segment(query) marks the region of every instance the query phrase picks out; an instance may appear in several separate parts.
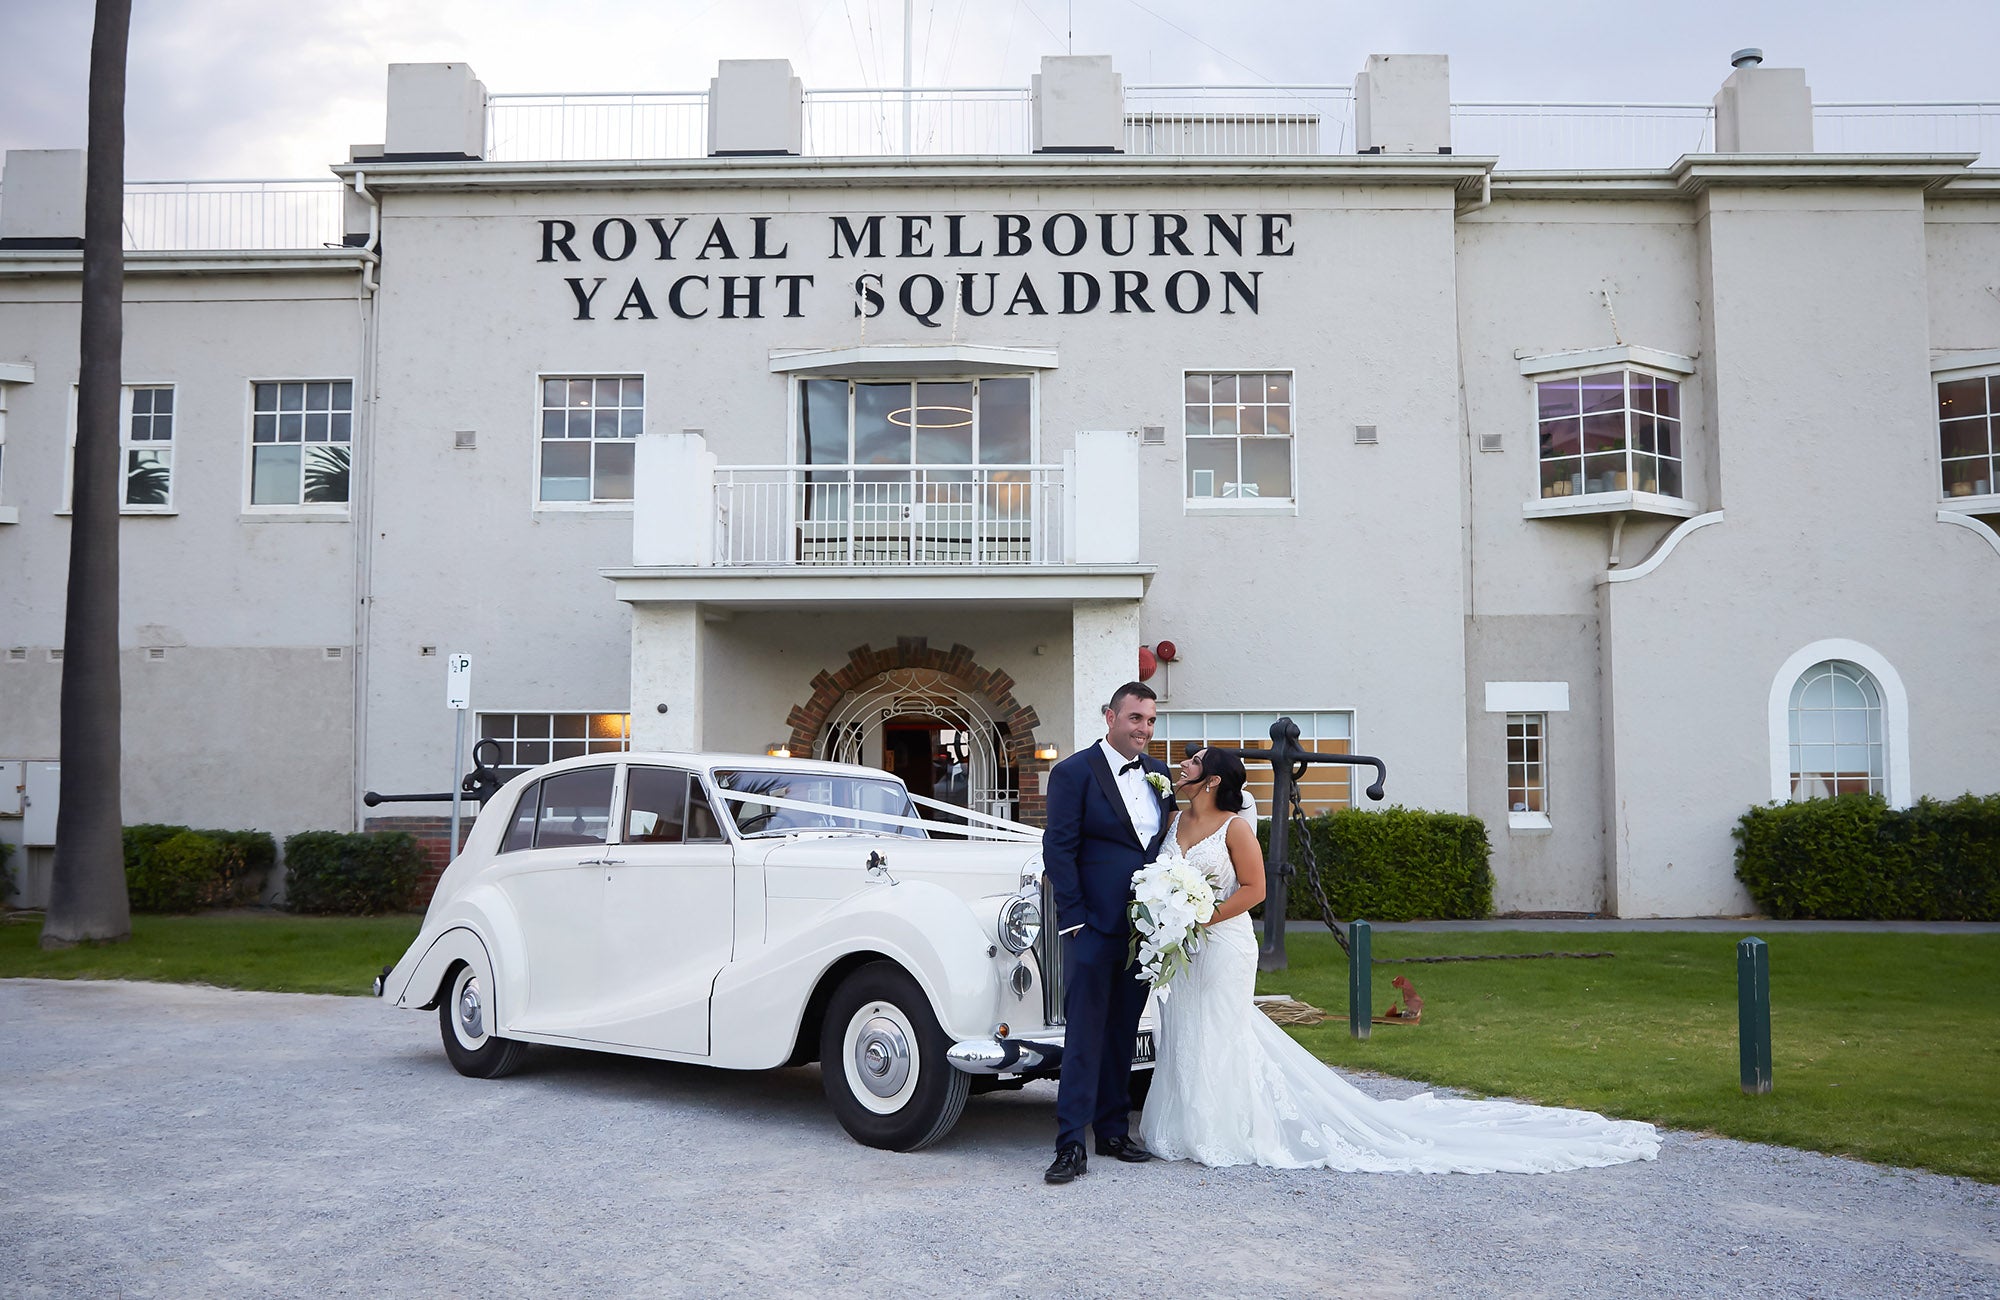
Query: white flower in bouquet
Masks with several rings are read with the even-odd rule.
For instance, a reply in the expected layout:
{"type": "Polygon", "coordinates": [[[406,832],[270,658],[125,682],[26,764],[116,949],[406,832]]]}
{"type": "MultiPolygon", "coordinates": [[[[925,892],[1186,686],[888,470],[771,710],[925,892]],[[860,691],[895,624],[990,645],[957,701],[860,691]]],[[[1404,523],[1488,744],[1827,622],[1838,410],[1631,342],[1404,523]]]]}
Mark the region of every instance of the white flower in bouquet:
{"type": "Polygon", "coordinates": [[[1130,956],[1140,964],[1139,978],[1163,988],[1185,969],[1191,956],[1200,949],[1206,935],[1206,922],[1213,916],[1216,904],[1215,885],[1206,875],[1183,859],[1175,859],[1147,866],[1133,876],[1134,897],[1128,909],[1134,931],[1130,956]]]}
{"type": "Polygon", "coordinates": [[[1160,798],[1165,799],[1171,797],[1172,785],[1168,777],[1162,773],[1152,772],[1145,775],[1146,782],[1157,794],[1160,798]]]}

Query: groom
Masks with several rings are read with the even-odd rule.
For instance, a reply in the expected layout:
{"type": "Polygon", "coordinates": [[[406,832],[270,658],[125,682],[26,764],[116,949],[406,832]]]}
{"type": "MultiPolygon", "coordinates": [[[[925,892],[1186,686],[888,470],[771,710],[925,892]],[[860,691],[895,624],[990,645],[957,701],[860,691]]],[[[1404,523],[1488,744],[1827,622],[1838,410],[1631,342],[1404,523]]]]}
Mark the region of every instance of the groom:
{"type": "Polygon", "coordinates": [[[1155,859],[1174,805],[1170,792],[1158,788],[1171,780],[1167,766],[1144,753],[1156,725],[1155,692],[1140,682],[1120,686],[1103,710],[1107,728],[1105,739],[1059,762],[1049,774],[1043,861],[1054,890],[1058,925],[1063,936],[1066,1032],[1057,1106],[1057,1156],[1044,1175],[1047,1183],[1064,1184],[1085,1172],[1084,1129],[1094,1130],[1096,1154],[1136,1163],[1153,1158],[1129,1136],[1130,1070],[1137,1028],[1150,989],[1128,957],[1131,932],[1127,912],[1133,874],[1155,859]]]}

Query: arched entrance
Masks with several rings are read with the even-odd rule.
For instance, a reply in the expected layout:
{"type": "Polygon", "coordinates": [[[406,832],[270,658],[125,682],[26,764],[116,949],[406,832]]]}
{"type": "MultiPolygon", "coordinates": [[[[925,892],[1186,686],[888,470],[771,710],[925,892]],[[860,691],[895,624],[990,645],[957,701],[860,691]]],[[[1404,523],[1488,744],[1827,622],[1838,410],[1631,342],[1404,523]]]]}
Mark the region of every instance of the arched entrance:
{"type": "Polygon", "coordinates": [[[790,711],[792,753],[883,768],[899,774],[915,792],[982,813],[1040,823],[1045,806],[1040,777],[1048,762],[1035,759],[1037,714],[1014,699],[1010,676],[978,667],[969,648],[956,644],[950,652],[932,650],[923,638],[901,638],[893,650],[875,650],[865,645],[849,652],[849,662],[836,671],[816,675],[810,700],[790,711]]]}

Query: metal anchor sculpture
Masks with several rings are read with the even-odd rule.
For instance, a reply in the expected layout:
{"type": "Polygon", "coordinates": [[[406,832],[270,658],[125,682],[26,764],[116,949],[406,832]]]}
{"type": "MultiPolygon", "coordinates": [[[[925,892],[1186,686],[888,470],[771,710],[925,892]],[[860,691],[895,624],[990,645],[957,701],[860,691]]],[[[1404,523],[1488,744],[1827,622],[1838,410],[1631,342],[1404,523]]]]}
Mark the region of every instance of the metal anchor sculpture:
{"type": "MultiPolygon", "coordinates": [[[[474,770],[462,778],[459,794],[462,798],[483,804],[491,799],[507,781],[497,768],[502,752],[499,742],[487,737],[475,743],[473,750],[474,770]]],[[[363,803],[370,808],[385,803],[420,802],[450,802],[454,792],[405,794],[385,794],[369,791],[364,794],[363,803]]]]}
{"type": "MultiPolygon", "coordinates": [[[[1375,781],[1365,789],[1370,801],[1383,800],[1387,766],[1378,757],[1350,754],[1322,754],[1303,749],[1298,742],[1300,731],[1295,721],[1284,715],[1270,727],[1270,749],[1220,749],[1247,761],[1268,761],[1273,769],[1273,798],[1262,934],[1259,952],[1259,970],[1274,971],[1288,969],[1285,941],[1288,879],[1298,873],[1290,861],[1291,837],[1294,824],[1303,832],[1305,820],[1298,793],[1298,782],[1313,763],[1374,767],[1375,781]]],[[[1308,867],[1308,879],[1318,898],[1323,919],[1345,952],[1349,947],[1346,934],[1334,916],[1320,880],[1309,838],[1301,834],[1301,844],[1308,867]]],[[[1202,747],[1190,742],[1188,753],[1202,747]]]]}

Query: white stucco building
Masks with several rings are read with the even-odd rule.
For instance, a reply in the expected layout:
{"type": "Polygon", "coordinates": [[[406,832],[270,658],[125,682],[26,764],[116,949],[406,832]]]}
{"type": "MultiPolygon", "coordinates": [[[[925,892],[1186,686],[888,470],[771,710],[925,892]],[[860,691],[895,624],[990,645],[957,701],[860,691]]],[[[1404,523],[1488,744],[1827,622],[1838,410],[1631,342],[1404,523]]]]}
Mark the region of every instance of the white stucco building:
{"type": "MultiPolygon", "coordinates": [[[[1373,57],[1351,92],[1227,109],[1148,98],[1101,59],[1057,58],[970,143],[948,94],[882,98],[869,122],[893,144],[843,144],[838,107],[806,95],[783,62],[725,63],[707,93],[598,113],[490,95],[462,64],[391,67],[384,146],[356,146],[330,186],[265,186],[254,209],[303,233],[252,232],[242,211],[171,200],[212,220],[150,235],[127,257],[124,608],[127,818],[275,830],[361,826],[363,791],[443,790],[453,754],[443,655],[472,654],[476,723],[514,765],[622,744],[858,756],[930,788],[1033,818],[1048,763],[1097,735],[1097,704],[1161,641],[1162,740],[1254,741],[1283,712],[1320,745],[1381,755],[1396,803],[1477,813],[1490,829],[1498,909],[1669,915],[1743,912],[1729,829],[1750,804],[1835,790],[1876,789],[1896,803],[2000,786],[2000,744],[1980,691],[2000,644],[2000,177],[1969,152],[1815,152],[1815,109],[1802,71],[1739,66],[1680,152],[1650,168],[1545,170],[1469,150],[1439,56],[1373,57]]],[[[0,201],[0,760],[47,764],[56,750],[81,236],[81,154],[9,153],[0,201]]],[[[1345,781],[1320,781],[1317,806],[1345,803],[1345,781]]]]}

